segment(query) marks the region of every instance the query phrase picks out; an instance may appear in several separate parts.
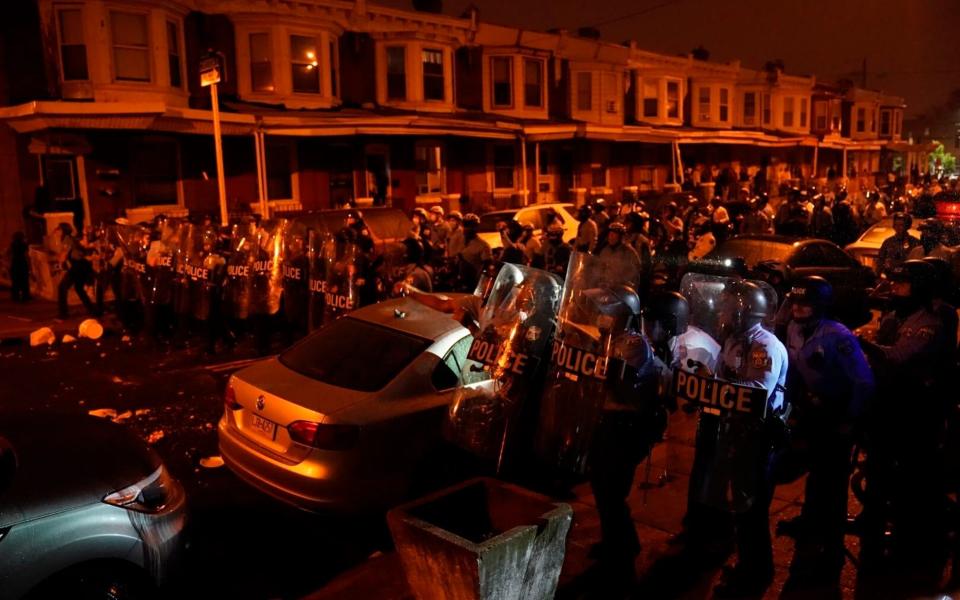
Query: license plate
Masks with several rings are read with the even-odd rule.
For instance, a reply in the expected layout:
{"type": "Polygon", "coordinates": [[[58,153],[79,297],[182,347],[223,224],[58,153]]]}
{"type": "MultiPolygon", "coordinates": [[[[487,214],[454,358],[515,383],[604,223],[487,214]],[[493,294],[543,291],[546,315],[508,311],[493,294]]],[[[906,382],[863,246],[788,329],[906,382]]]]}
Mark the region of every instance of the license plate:
{"type": "Polygon", "coordinates": [[[252,415],[252,419],[250,423],[252,429],[271,440],[273,440],[276,430],[276,424],[257,415],[252,415]]]}

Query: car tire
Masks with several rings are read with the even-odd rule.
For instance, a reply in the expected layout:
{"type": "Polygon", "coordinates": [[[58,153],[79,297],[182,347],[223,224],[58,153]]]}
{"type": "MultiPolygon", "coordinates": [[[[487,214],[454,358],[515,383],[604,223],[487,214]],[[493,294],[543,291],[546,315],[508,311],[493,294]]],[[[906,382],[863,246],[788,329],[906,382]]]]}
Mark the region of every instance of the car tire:
{"type": "Polygon", "coordinates": [[[70,598],[74,600],[155,600],[158,596],[158,591],[147,575],[132,565],[118,561],[98,562],[73,567],[54,575],[38,587],[27,597],[31,600],[41,600],[57,598],[70,598]]]}

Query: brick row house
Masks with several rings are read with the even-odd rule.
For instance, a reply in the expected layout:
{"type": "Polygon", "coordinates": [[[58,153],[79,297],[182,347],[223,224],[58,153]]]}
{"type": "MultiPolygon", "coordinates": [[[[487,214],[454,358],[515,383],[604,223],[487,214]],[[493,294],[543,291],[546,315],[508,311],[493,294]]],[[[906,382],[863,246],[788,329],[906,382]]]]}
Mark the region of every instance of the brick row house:
{"type": "Polygon", "coordinates": [[[224,57],[225,77],[219,88],[228,205],[231,211],[249,208],[257,212],[338,207],[350,199],[362,205],[393,205],[407,210],[434,204],[474,211],[540,202],[569,202],[674,189],[694,172],[731,165],[751,176],[764,168],[770,185],[803,178],[849,177],[852,185],[871,185],[884,145],[900,142],[904,101],[867,90],[839,88],[773,68],[754,70],[739,65],[648,52],[635,43],[613,44],[563,31],[541,32],[485,23],[474,9],[459,18],[343,0],[38,0],[17,3],[0,35],[0,176],[0,237],[23,227],[22,216],[41,184],[55,207],[81,208],[86,223],[107,222],[121,215],[139,219],[155,214],[219,213],[209,89],[200,86],[197,63],[211,49],[224,57]]]}

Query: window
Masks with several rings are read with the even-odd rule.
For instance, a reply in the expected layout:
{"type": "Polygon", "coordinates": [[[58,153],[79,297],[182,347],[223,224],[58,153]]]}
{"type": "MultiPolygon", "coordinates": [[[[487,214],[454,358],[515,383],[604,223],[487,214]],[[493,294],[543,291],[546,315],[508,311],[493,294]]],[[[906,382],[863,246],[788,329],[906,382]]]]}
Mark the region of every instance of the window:
{"type": "Polygon", "coordinates": [[[719,120],[726,123],[729,119],[729,88],[720,88],[719,93],[719,120]]]}
{"type": "Polygon", "coordinates": [[[294,146],[287,141],[267,138],[264,148],[267,184],[267,200],[285,200],[292,199],[292,154],[294,146]]]}
{"type": "Polygon", "coordinates": [[[180,43],[179,28],[176,23],[167,21],[168,60],[170,81],[170,86],[179,88],[182,87],[182,72],[180,52],[180,43]]]}
{"type": "Polygon", "coordinates": [[[827,129],[827,124],[828,120],[827,118],[828,106],[826,102],[820,101],[815,101],[813,106],[814,112],[814,126],[816,130],[822,131],[827,129]]]}
{"type": "Polygon", "coordinates": [[[891,111],[885,110],[880,112],[880,134],[886,136],[891,134],[891,128],[892,122],[891,115],[891,111]]]}
{"type": "Polygon", "coordinates": [[[787,261],[789,266],[796,268],[825,266],[825,258],[819,244],[811,244],[802,247],[787,261]]]}
{"type": "Polygon", "coordinates": [[[607,169],[601,164],[591,164],[591,183],[593,187],[607,187],[607,169]]]}
{"type": "Polygon", "coordinates": [[[543,107],[543,62],[539,60],[529,59],[524,59],[524,105],[530,107],[543,107]]]}
{"type": "Polygon", "coordinates": [[[757,108],[756,104],[757,92],[748,92],[744,94],[743,113],[743,120],[745,125],[756,125],[757,108]]]}
{"type": "Polygon", "coordinates": [[[443,51],[436,49],[424,49],[422,52],[423,74],[423,85],[424,99],[434,101],[443,101],[445,98],[445,89],[443,55],[443,51]]]}
{"type": "Polygon", "coordinates": [[[155,140],[149,142],[130,144],[130,168],[133,181],[133,199],[136,206],[153,205],[178,205],[178,195],[177,191],[179,175],[177,146],[175,140],[155,140]]]}
{"type": "Polygon", "coordinates": [[[645,117],[651,117],[655,118],[659,116],[658,80],[653,79],[643,79],[642,84],[642,115],[645,117]]]}
{"type": "Polygon", "coordinates": [[[865,108],[861,107],[857,109],[856,132],[865,132],[866,112],[865,108]]]}
{"type": "Polygon", "coordinates": [[[454,388],[463,377],[462,383],[467,385],[481,382],[490,378],[490,370],[482,368],[481,364],[468,359],[467,355],[474,339],[472,335],[467,335],[453,345],[445,357],[438,364],[432,377],[432,382],[436,390],[440,391],[454,388]]]}
{"type": "Polygon", "coordinates": [[[711,89],[708,87],[699,87],[698,104],[698,112],[700,120],[709,121],[711,114],[711,89]]]}
{"type": "Polygon", "coordinates": [[[802,129],[807,127],[808,102],[807,98],[800,98],[800,116],[799,125],[802,129]]]}
{"type": "Polygon", "coordinates": [[[147,18],[145,14],[130,13],[111,11],[110,16],[113,47],[114,69],[114,78],[118,81],[136,81],[147,82],[151,80],[150,74],[147,18]]]}
{"type": "Polygon", "coordinates": [[[257,92],[274,92],[274,83],[272,70],[270,36],[266,33],[250,33],[249,38],[251,77],[251,90],[257,92]]]}
{"type": "Polygon", "coordinates": [[[577,72],[577,110],[584,111],[588,111],[592,110],[592,72],[577,72]]]}
{"type": "Polygon", "coordinates": [[[406,100],[405,46],[391,46],[386,48],[387,76],[387,100],[406,100]]]}
{"type": "Polygon", "coordinates": [[[43,158],[43,169],[44,184],[51,200],[57,201],[62,200],[74,200],[77,196],[76,190],[75,163],[74,157],[46,155],[43,158]]]}
{"type": "Polygon", "coordinates": [[[762,119],[764,125],[770,125],[772,118],[771,99],[771,95],[765,92],[762,96],[762,112],[763,110],[762,119]]]}
{"type": "Polygon", "coordinates": [[[902,132],[902,113],[899,111],[895,111],[894,114],[895,117],[894,122],[894,135],[900,135],[902,132]]]}
{"type": "Polygon", "coordinates": [[[443,193],[442,149],[438,143],[418,143],[415,148],[415,162],[417,193],[421,195],[443,193]]]}
{"type": "Polygon", "coordinates": [[[498,145],[494,147],[493,157],[494,177],[494,187],[500,189],[514,189],[514,176],[515,150],[512,145],[498,145]]]}
{"type": "Polygon", "coordinates": [[[795,101],[794,97],[784,97],[783,122],[783,127],[793,127],[794,123],[794,119],[795,101]]]}
{"type": "Polygon", "coordinates": [[[64,81],[85,80],[89,79],[87,66],[86,47],[84,41],[82,22],[82,14],[80,9],[74,10],[63,10],[59,12],[60,55],[61,59],[62,77],[64,81]]]}
{"type": "Polygon", "coordinates": [[[680,107],[680,82],[667,80],[667,118],[676,119],[681,118],[680,107]]]}
{"type": "Polygon", "coordinates": [[[331,95],[334,97],[338,97],[338,76],[339,54],[336,40],[335,40],[329,42],[330,79],[330,85],[331,95]]]}
{"type": "Polygon", "coordinates": [[[513,63],[511,57],[491,57],[491,63],[493,94],[493,106],[498,107],[509,107],[513,105],[512,94],[512,81],[513,63]]]}
{"type": "Polygon", "coordinates": [[[316,37],[308,36],[290,35],[290,47],[292,78],[292,87],[294,92],[320,94],[320,88],[318,47],[316,37]]]}
{"type": "Polygon", "coordinates": [[[619,112],[619,103],[618,99],[622,97],[623,91],[616,73],[602,73],[602,80],[601,95],[604,100],[604,105],[606,113],[611,114],[615,114],[619,112]]]}
{"type": "Polygon", "coordinates": [[[870,121],[870,132],[875,132],[876,130],[876,112],[875,110],[871,110],[869,115],[870,121]]]}

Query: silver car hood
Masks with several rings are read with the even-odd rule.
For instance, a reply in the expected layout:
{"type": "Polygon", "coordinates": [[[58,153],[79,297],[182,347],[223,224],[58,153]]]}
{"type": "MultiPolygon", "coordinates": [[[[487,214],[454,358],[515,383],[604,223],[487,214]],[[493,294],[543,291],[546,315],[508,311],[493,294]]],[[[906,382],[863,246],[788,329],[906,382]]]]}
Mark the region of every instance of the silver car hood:
{"type": "Polygon", "coordinates": [[[14,450],[16,465],[11,477],[0,482],[0,528],[99,502],[107,495],[142,480],[156,470],[161,464],[160,457],[127,428],[104,419],[81,415],[0,414],[0,434],[14,450]]]}

